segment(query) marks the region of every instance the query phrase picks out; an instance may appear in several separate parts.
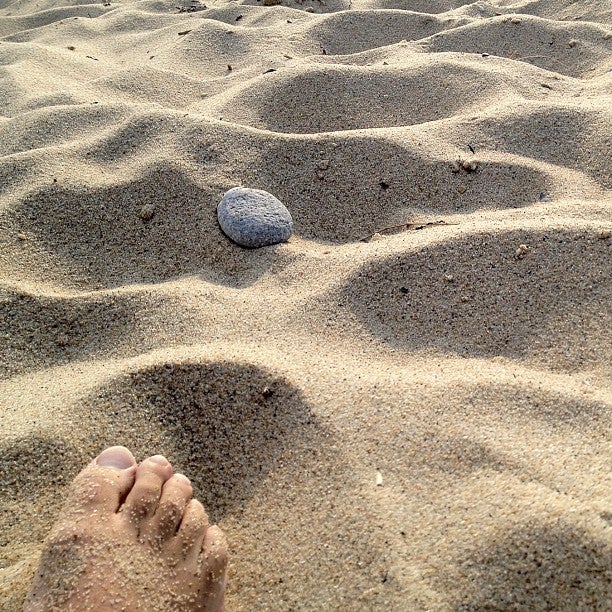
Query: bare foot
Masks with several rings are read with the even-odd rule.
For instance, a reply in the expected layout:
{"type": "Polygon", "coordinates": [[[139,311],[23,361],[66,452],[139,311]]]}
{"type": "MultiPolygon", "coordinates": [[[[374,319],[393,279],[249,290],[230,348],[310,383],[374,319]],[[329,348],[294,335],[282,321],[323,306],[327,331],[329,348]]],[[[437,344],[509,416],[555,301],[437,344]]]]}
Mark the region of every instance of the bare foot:
{"type": "Polygon", "coordinates": [[[218,527],[209,525],[203,506],[192,497],[191,483],[184,475],[174,474],[171,464],[161,456],[150,457],[137,466],[132,454],[125,447],[113,447],[106,450],[77,476],[64,508],[47,541],[24,610],[28,612],[46,610],[111,611],[218,611],[223,609],[226,575],[227,553],[223,534],[218,527]]]}

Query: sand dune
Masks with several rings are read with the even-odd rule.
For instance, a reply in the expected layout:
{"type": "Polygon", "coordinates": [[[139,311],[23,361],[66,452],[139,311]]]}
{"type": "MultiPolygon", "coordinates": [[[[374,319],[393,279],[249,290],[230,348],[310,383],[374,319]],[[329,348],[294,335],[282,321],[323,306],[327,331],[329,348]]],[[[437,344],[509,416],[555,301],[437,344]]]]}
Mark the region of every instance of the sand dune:
{"type": "Polygon", "coordinates": [[[612,100],[612,10],[606,0],[488,0],[286,0],[272,7],[257,1],[144,0],[140,1],[0,0],[0,609],[18,611],[67,484],[89,458],[109,444],[127,444],[138,458],[162,452],[192,478],[197,494],[228,535],[231,556],[228,610],[305,610],[608,609],[610,605],[610,451],[612,100]],[[219,230],[214,211],[224,192],[237,184],[271,191],[289,207],[296,231],[287,244],[247,251],[229,242],[219,230]]]}

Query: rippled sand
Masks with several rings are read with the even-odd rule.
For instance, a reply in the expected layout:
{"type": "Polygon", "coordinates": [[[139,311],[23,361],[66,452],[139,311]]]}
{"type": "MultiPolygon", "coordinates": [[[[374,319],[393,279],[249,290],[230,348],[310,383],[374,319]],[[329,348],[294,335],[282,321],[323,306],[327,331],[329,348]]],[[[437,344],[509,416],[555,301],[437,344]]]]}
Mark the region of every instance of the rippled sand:
{"type": "Polygon", "coordinates": [[[257,1],[140,1],[0,0],[0,609],[19,610],[45,537],[60,507],[65,487],[87,459],[109,444],[125,444],[139,457],[161,452],[193,479],[197,494],[229,537],[231,558],[228,610],[308,610],[609,609],[611,576],[611,394],[612,12],[608,0],[490,0],[306,0],[268,7],[257,1]],[[287,244],[256,250],[235,247],[218,230],[215,208],[225,190],[240,184],[271,191],[291,209],[296,232],[287,244]]]}

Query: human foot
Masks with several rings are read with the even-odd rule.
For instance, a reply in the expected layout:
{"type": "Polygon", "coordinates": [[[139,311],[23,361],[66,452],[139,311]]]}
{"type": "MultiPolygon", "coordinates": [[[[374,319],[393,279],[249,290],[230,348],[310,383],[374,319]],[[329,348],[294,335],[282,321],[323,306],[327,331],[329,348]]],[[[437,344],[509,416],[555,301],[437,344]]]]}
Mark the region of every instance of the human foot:
{"type": "Polygon", "coordinates": [[[113,447],[104,451],[76,477],[64,508],[47,541],[24,610],[30,612],[46,610],[111,611],[217,611],[222,610],[226,578],[227,553],[223,534],[218,527],[209,525],[203,506],[192,497],[191,482],[182,474],[174,474],[171,464],[161,456],[150,457],[137,466],[132,454],[125,447],[113,447]]]}

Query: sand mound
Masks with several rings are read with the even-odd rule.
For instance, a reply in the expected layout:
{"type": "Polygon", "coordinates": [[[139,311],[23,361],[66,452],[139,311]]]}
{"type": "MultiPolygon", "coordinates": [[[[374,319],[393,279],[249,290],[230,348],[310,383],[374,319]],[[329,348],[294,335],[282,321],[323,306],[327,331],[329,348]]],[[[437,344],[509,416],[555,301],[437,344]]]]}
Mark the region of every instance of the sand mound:
{"type": "Polygon", "coordinates": [[[524,88],[524,79],[498,78],[494,71],[482,67],[483,61],[471,66],[463,57],[460,62],[455,59],[425,55],[416,57],[408,70],[397,65],[397,56],[393,66],[317,66],[313,69],[283,70],[275,74],[257,79],[251,87],[238,93],[239,102],[230,98],[218,111],[224,119],[241,122],[272,131],[303,133],[326,132],[412,125],[474,112],[488,107],[494,98],[498,103],[500,89],[505,88],[504,94],[514,97],[524,88]],[[476,89],[480,92],[477,100],[464,97],[465,90],[476,89]],[[324,107],[329,109],[327,113],[312,114],[312,108],[324,107]],[[254,114],[258,119],[248,121],[254,114]]]}
{"type": "Polygon", "coordinates": [[[253,490],[265,483],[269,472],[277,470],[280,458],[297,445],[296,437],[307,437],[315,450],[319,445],[315,438],[326,438],[297,389],[275,375],[253,366],[230,363],[167,363],[133,372],[94,393],[86,404],[87,415],[96,414],[96,434],[102,446],[117,438],[140,454],[146,453],[152,439],[162,443],[164,453],[180,471],[195,474],[193,481],[199,496],[212,510],[215,522],[239,510],[253,494],[253,490]],[[149,423],[148,440],[140,440],[133,427],[133,419],[149,423]]]}
{"type": "Polygon", "coordinates": [[[603,25],[592,23],[576,23],[570,24],[533,17],[506,16],[490,18],[484,22],[474,22],[452,30],[434,34],[425,44],[428,51],[436,52],[459,51],[467,53],[484,53],[530,63],[550,71],[569,76],[589,78],[604,73],[608,66],[610,53],[612,49],[612,39],[603,25]]]}
{"type": "Polygon", "coordinates": [[[387,342],[408,348],[434,348],[442,352],[483,357],[504,356],[512,358],[529,358],[553,368],[587,369],[596,366],[606,368],[612,358],[606,331],[612,324],[606,305],[610,296],[610,278],[612,273],[607,242],[595,233],[553,231],[520,231],[479,234],[437,244],[414,253],[382,259],[361,270],[333,300],[350,305],[368,328],[387,342]]]}
{"type": "Polygon", "coordinates": [[[228,535],[231,557],[228,610],[291,610],[608,609],[610,579],[610,318],[612,10],[606,0],[488,0],[286,0],[274,7],[259,0],[86,2],[23,0],[0,3],[0,609],[19,610],[49,528],[60,509],[65,488],[83,464],[107,445],[127,444],[139,458],[163,452],[194,481],[197,494],[228,535]],[[287,244],[249,251],[230,243],[219,230],[215,209],[225,191],[238,185],[270,191],[290,209],[295,233],[287,244]]]}

